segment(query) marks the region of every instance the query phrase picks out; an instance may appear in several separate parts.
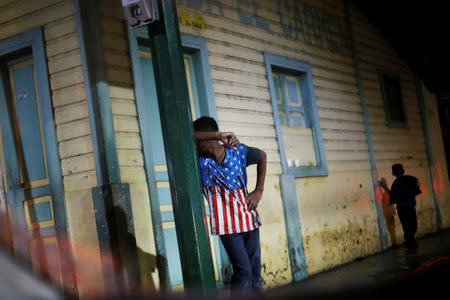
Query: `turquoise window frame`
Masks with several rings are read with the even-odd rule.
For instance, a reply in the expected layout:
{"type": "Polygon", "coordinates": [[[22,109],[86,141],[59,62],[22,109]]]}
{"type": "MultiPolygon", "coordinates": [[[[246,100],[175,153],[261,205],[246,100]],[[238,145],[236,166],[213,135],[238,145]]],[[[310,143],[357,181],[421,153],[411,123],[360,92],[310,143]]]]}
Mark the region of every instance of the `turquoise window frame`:
{"type": "Polygon", "coordinates": [[[309,177],[328,176],[328,169],[321,131],[313,83],[311,67],[308,63],[295,60],[269,53],[264,53],[264,59],[267,75],[272,106],[274,120],[281,160],[282,170],[283,174],[290,175],[297,178],[309,177]],[[312,130],[317,166],[311,166],[289,167],[286,158],[280,120],[278,113],[277,92],[273,80],[273,68],[278,72],[303,74],[302,88],[306,92],[302,93],[304,109],[304,116],[312,130]]]}
{"type": "Polygon", "coordinates": [[[277,97],[278,110],[284,111],[287,125],[290,126],[309,128],[310,124],[307,113],[305,113],[305,104],[303,100],[306,96],[303,94],[306,88],[305,85],[305,74],[289,74],[283,70],[279,73],[277,71],[279,86],[274,89],[280,88],[280,92],[277,97]],[[298,101],[302,104],[299,107],[291,106],[288,102],[283,100],[290,98],[286,95],[286,91],[282,87],[286,82],[286,76],[299,77],[298,84],[301,90],[298,101]],[[292,113],[300,113],[302,116],[302,125],[295,125],[290,115],[292,113]],[[278,100],[282,100],[282,104],[278,104],[278,100]],[[281,99],[278,98],[280,95],[281,99]]]}
{"type": "Polygon", "coordinates": [[[407,116],[405,108],[404,99],[402,89],[402,82],[400,76],[397,74],[386,71],[381,69],[377,69],[378,74],[379,78],[384,107],[386,122],[386,126],[392,128],[408,128],[408,123],[407,116]],[[392,119],[389,110],[389,105],[390,103],[387,96],[385,88],[384,79],[385,76],[391,79],[398,81],[399,86],[400,90],[400,103],[402,107],[404,120],[400,121],[392,119]]]}
{"type": "Polygon", "coordinates": [[[204,38],[192,35],[182,33],[181,35],[183,50],[188,53],[192,54],[193,63],[193,67],[196,79],[196,83],[195,87],[199,97],[198,101],[200,113],[198,117],[203,116],[208,116],[217,120],[216,104],[212,78],[210,68],[208,52],[206,41],[204,38]]]}

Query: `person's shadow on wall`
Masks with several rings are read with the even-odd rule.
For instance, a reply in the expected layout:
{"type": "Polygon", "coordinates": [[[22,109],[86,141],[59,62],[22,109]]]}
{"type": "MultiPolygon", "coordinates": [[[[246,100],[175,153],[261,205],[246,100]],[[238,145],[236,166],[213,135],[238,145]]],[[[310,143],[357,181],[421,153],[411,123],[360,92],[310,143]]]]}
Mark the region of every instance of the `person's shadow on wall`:
{"type": "MultiPolygon", "coordinates": [[[[156,256],[145,251],[138,247],[135,236],[129,231],[132,220],[129,220],[124,212],[121,208],[115,207],[116,226],[119,239],[119,250],[122,254],[121,257],[121,261],[125,270],[128,283],[128,292],[147,292],[156,290],[156,285],[152,277],[151,273],[155,272],[158,267],[158,259],[164,259],[164,258],[156,256]]],[[[159,272],[163,272],[162,270],[158,270],[159,272]]]]}
{"type": "MultiPolygon", "coordinates": [[[[390,204],[390,195],[381,188],[379,188],[380,194],[381,192],[382,202],[382,206],[384,214],[387,230],[389,234],[392,244],[393,245],[397,245],[397,239],[395,231],[395,220],[396,210],[394,206],[390,204]]],[[[386,179],[382,177],[380,181],[384,181],[386,184],[386,179]]]]}

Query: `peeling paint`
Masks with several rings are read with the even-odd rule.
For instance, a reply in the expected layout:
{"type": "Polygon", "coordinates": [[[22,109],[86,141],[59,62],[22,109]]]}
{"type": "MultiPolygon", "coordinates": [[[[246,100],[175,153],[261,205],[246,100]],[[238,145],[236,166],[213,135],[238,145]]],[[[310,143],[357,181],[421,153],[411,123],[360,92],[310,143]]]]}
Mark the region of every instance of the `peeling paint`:
{"type": "Polygon", "coordinates": [[[280,192],[280,186],[278,183],[274,185],[276,191],[279,192],[280,192]]]}
{"type": "Polygon", "coordinates": [[[296,272],[300,272],[302,270],[300,266],[299,266],[296,257],[295,259],[296,255],[296,250],[293,248],[291,248],[291,251],[293,259],[293,263],[294,271],[296,272]]]}
{"type": "Polygon", "coordinates": [[[289,279],[282,273],[286,273],[289,270],[288,267],[281,269],[280,269],[273,271],[268,271],[267,268],[266,264],[262,264],[263,284],[263,286],[272,286],[275,284],[279,284],[280,280],[286,281],[289,279]]]}
{"type": "Polygon", "coordinates": [[[268,288],[290,283],[292,279],[292,274],[290,270],[290,265],[288,253],[287,241],[284,232],[278,231],[273,232],[277,225],[271,225],[267,224],[261,227],[261,242],[262,265],[261,274],[263,281],[263,287],[268,288]]]}
{"type": "Polygon", "coordinates": [[[376,220],[374,219],[361,223],[349,221],[347,225],[334,229],[329,229],[314,233],[305,237],[304,241],[306,258],[308,270],[310,274],[318,272],[371,254],[380,251],[380,242],[376,225],[376,220]]]}
{"type": "Polygon", "coordinates": [[[431,232],[435,232],[437,229],[436,213],[433,207],[427,207],[416,211],[417,218],[418,222],[418,228],[417,235],[422,235],[431,232]]]}

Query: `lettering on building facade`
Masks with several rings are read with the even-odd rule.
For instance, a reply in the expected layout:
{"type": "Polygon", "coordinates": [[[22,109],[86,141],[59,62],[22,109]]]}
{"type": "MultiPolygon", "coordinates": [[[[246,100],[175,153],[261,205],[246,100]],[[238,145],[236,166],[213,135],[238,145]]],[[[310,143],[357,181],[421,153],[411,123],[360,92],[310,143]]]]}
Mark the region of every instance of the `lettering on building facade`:
{"type": "MultiPolygon", "coordinates": [[[[271,32],[271,26],[280,26],[283,34],[287,37],[303,41],[310,45],[326,49],[336,53],[345,54],[351,54],[351,49],[349,41],[349,36],[345,29],[345,22],[343,17],[341,18],[328,14],[313,6],[297,0],[276,0],[276,11],[278,18],[278,22],[274,22],[261,17],[260,12],[261,7],[256,0],[237,0],[233,9],[237,10],[239,21],[244,24],[254,26],[271,32]]],[[[177,3],[188,8],[199,10],[224,17],[226,4],[221,0],[177,0],[177,3]]]]}

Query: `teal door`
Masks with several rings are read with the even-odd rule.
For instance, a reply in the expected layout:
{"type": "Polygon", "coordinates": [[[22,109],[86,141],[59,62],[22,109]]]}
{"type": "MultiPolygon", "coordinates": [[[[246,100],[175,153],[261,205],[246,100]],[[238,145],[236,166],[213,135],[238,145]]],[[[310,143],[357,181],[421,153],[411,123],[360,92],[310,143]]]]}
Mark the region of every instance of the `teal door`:
{"type": "Polygon", "coordinates": [[[0,146],[0,157],[7,204],[12,226],[12,246],[15,256],[25,259],[30,262],[34,270],[46,277],[57,281],[60,285],[64,282],[56,230],[55,201],[62,202],[61,193],[57,193],[51,170],[52,166],[59,163],[55,142],[50,138],[55,136],[52,131],[53,119],[47,117],[51,115],[51,107],[47,104],[43,106],[39,98],[34,62],[31,55],[0,60],[0,129],[1,133],[0,146]]]}
{"type": "MultiPolygon", "coordinates": [[[[150,148],[152,160],[153,161],[151,167],[147,162],[147,168],[152,168],[155,180],[150,187],[155,186],[157,190],[157,198],[161,213],[161,217],[163,230],[163,237],[165,244],[168,267],[168,272],[171,288],[175,290],[182,289],[183,285],[182,273],[177,241],[169,182],[161,127],[152,61],[149,49],[141,47],[139,51],[139,57],[142,75],[142,79],[145,84],[144,99],[149,108],[151,115],[147,116],[150,127],[150,148]]],[[[199,100],[196,81],[193,56],[189,54],[185,54],[184,59],[189,90],[192,118],[195,119],[199,114],[199,100]]],[[[220,257],[219,242],[217,238],[210,238],[212,255],[214,259],[216,280],[220,281],[219,271],[221,267],[221,261],[220,257]]],[[[207,204],[204,198],[205,207],[207,204]]],[[[153,224],[153,226],[158,226],[158,224],[153,224]]],[[[207,208],[204,211],[209,212],[207,208]]]]}

